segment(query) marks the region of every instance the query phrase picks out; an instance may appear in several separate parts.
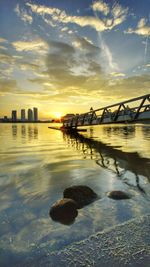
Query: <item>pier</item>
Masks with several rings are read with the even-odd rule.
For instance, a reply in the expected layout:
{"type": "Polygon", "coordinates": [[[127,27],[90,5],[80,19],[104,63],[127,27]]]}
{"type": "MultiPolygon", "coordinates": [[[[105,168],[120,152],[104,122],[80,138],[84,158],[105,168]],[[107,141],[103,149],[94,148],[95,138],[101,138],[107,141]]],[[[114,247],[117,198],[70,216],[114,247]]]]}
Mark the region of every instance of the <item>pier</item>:
{"type": "Polygon", "coordinates": [[[150,94],[148,94],[118,103],[94,110],[91,108],[88,112],[81,114],[72,116],[72,117],[68,119],[63,121],[63,127],[66,129],[77,129],[78,126],[83,126],[98,125],[102,124],[123,123],[132,123],[150,121],[150,94]]]}

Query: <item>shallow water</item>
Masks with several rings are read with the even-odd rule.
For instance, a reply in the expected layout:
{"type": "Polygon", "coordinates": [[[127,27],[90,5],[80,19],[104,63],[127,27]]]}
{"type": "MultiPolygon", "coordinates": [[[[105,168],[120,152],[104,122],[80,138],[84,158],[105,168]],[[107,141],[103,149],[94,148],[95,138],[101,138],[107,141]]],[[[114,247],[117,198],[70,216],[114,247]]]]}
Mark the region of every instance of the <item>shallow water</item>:
{"type": "Polygon", "coordinates": [[[0,197],[1,201],[0,210],[0,249],[1,251],[0,266],[17,266],[17,263],[21,264],[28,258],[35,258],[36,260],[44,255],[44,248],[48,248],[50,252],[63,248],[75,241],[81,240],[98,231],[102,231],[112,226],[150,212],[149,199],[150,201],[150,125],[146,124],[132,125],[96,126],[88,129],[87,133],[74,135],[66,135],[59,131],[48,129],[49,124],[0,124],[0,197]],[[52,221],[49,215],[49,210],[52,204],[57,200],[62,198],[64,189],[70,186],[79,184],[90,186],[98,195],[100,199],[81,209],[74,223],[70,225],[65,225],[52,221]],[[131,199],[127,200],[116,201],[108,198],[106,193],[112,190],[122,190],[130,194],[131,199]]]}

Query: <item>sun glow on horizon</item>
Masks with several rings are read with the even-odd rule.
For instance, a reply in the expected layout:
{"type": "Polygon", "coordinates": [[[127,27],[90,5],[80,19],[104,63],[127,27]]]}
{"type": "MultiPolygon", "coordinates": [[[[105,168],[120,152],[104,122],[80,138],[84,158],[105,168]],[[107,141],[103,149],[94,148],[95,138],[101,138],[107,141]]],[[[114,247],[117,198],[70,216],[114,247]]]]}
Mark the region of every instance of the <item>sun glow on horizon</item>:
{"type": "Polygon", "coordinates": [[[55,112],[53,113],[55,118],[57,119],[61,119],[62,115],[62,113],[60,112],[55,112]]]}
{"type": "Polygon", "coordinates": [[[91,106],[96,109],[137,97],[148,94],[150,86],[150,29],[149,20],[150,0],[146,0],[142,1],[138,0],[126,1],[122,0],[102,1],[95,0],[83,1],[78,0],[74,1],[35,0],[25,1],[14,0],[12,1],[0,1],[0,19],[1,23],[0,34],[0,118],[11,118],[11,114],[12,110],[16,110],[18,119],[21,114],[21,109],[27,109],[34,107],[38,107],[39,111],[39,120],[51,120],[61,121],[61,117],[67,114],[85,113],[89,111],[91,106]],[[10,28],[11,24],[16,26],[10,28]],[[6,2],[11,2],[10,6],[6,2]]]}

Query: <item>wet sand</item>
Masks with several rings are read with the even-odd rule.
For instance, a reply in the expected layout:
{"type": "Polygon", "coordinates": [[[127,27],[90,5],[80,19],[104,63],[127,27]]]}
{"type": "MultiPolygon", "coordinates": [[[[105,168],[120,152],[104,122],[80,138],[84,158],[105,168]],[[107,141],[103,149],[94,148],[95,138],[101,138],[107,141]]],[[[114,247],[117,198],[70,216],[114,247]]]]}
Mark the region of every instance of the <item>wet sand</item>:
{"type": "Polygon", "coordinates": [[[41,266],[48,267],[67,267],[71,266],[75,267],[106,267],[121,267],[126,266],[139,267],[137,266],[147,267],[149,266],[150,258],[150,214],[137,218],[133,219],[127,222],[108,229],[107,231],[103,232],[99,232],[80,242],[75,243],[72,245],[67,247],[61,251],[54,252],[48,255],[48,248],[45,248],[45,253],[48,256],[44,256],[40,259],[25,264],[26,267],[30,266],[35,267],[41,266]]]}

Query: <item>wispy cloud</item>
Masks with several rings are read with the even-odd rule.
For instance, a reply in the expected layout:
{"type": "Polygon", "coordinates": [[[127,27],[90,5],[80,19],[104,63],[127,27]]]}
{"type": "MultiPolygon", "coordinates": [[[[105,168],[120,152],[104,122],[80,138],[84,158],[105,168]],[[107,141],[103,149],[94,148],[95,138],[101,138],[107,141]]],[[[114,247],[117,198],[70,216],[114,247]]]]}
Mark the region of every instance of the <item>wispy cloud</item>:
{"type": "Polygon", "coordinates": [[[108,15],[109,13],[109,18],[102,18],[90,16],[75,16],[69,15],[63,10],[61,10],[57,8],[53,8],[42,5],[39,5],[30,3],[26,3],[27,6],[30,7],[31,11],[39,15],[48,23],[55,22],[53,23],[60,22],[58,23],[68,24],[70,23],[75,24],[79,26],[84,27],[88,26],[93,28],[97,31],[101,32],[109,29],[110,30],[114,28],[116,26],[120,24],[126,19],[127,13],[127,9],[122,8],[120,5],[116,5],[110,12],[109,6],[106,3],[102,2],[95,2],[97,3],[93,3],[92,7],[94,11],[96,10],[100,11],[104,13],[104,15],[108,15]],[[51,17],[45,19],[45,15],[49,15],[51,17]]]}
{"type": "Polygon", "coordinates": [[[125,75],[126,74],[117,72],[114,72],[110,73],[111,76],[116,77],[125,77],[125,75]]]}
{"type": "Polygon", "coordinates": [[[31,15],[27,13],[27,11],[22,8],[20,8],[19,4],[17,4],[14,10],[16,13],[18,17],[20,17],[21,20],[27,23],[32,24],[33,20],[32,16],[31,15]]]}
{"type": "Polygon", "coordinates": [[[121,20],[125,18],[123,17],[126,16],[128,11],[128,8],[123,8],[120,4],[116,3],[115,4],[112,9],[111,12],[114,18],[121,18],[121,20]]]}
{"type": "Polygon", "coordinates": [[[93,2],[92,6],[91,6],[94,11],[98,11],[103,13],[104,15],[108,15],[108,14],[110,11],[109,5],[105,3],[102,1],[95,1],[97,2],[93,2]]]}
{"type": "Polygon", "coordinates": [[[2,49],[0,55],[0,78],[5,79],[11,78],[12,80],[12,75],[13,69],[15,62],[15,60],[12,55],[10,55],[8,51],[4,49],[2,49]]]}
{"type": "Polygon", "coordinates": [[[37,14],[42,16],[42,17],[46,14],[51,16],[51,19],[50,18],[45,22],[51,21],[51,20],[55,22],[60,22],[66,24],[70,23],[74,23],[82,27],[89,26],[90,26],[97,30],[98,31],[102,31],[106,29],[105,23],[101,20],[94,17],[90,17],[84,16],[86,17],[78,16],[73,16],[67,15],[65,11],[55,8],[48,7],[41,5],[39,5],[28,3],[25,4],[30,7],[32,11],[33,12],[37,14]]]}
{"type": "Polygon", "coordinates": [[[134,29],[130,28],[126,31],[125,32],[125,33],[132,34],[132,33],[143,36],[150,36],[150,26],[146,25],[146,20],[145,18],[141,18],[137,25],[138,26],[134,29]]]}
{"type": "Polygon", "coordinates": [[[104,59],[105,69],[108,74],[111,71],[118,71],[118,66],[116,62],[114,61],[111,50],[110,49],[102,37],[103,36],[99,36],[101,44],[102,51],[103,57],[104,55],[104,59]]]}
{"type": "Polygon", "coordinates": [[[36,64],[23,61],[19,61],[21,62],[17,62],[18,66],[21,70],[26,71],[27,70],[28,72],[28,70],[37,72],[37,74],[40,69],[40,66],[36,64]]]}
{"type": "MultiPolygon", "coordinates": [[[[105,16],[106,14],[105,22],[108,28],[110,28],[110,29],[122,23],[126,18],[128,12],[128,8],[124,8],[120,5],[116,3],[111,8],[105,3],[101,1],[99,2],[97,1],[93,3],[92,8],[94,12],[95,17],[98,19],[98,13],[99,11],[104,13],[105,16]]],[[[103,64],[105,69],[107,73],[109,73],[113,71],[118,71],[118,66],[116,62],[115,62],[113,58],[112,53],[109,47],[102,36],[102,32],[98,32],[98,37],[102,52],[101,53],[103,56],[104,64],[103,64]]]]}
{"type": "Polygon", "coordinates": [[[8,53],[4,51],[3,53],[0,53],[0,64],[3,64],[1,63],[6,64],[12,64],[14,61],[13,56],[8,53]]]}
{"type": "Polygon", "coordinates": [[[76,37],[71,45],[64,43],[51,41],[49,44],[50,48],[48,55],[47,53],[45,70],[41,74],[41,76],[37,76],[36,78],[30,79],[30,82],[40,85],[45,89],[41,93],[41,98],[43,101],[47,99],[63,103],[67,101],[71,104],[81,104],[86,97],[86,105],[92,101],[94,103],[97,98],[105,96],[106,102],[111,98],[119,97],[119,99],[125,98],[129,92],[131,96],[136,96],[138,91],[139,94],[146,93],[149,87],[150,79],[148,75],[138,76],[129,78],[125,78],[125,74],[121,72],[112,72],[111,75],[104,75],[103,68],[104,61],[99,59],[99,53],[102,52],[100,48],[91,44],[84,38],[76,36],[76,37]],[[44,93],[48,95],[43,95],[44,93]]]}
{"type": "MultiPolygon", "coordinates": [[[[28,83],[32,83],[30,90],[23,89],[19,89],[15,80],[6,78],[0,79],[0,90],[3,95],[6,94],[26,95],[43,102],[49,101],[51,103],[64,104],[68,103],[70,105],[83,105],[83,101],[86,101],[86,106],[91,105],[95,106],[96,100],[100,97],[104,99],[103,105],[116,98],[121,99],[126,98],[129,93],[131,97],[137,96],[137,90],[139,94],[145,94],[149,89],[150,79],[149,75],[144,75],[127,78],[125,78],[123,73],[119,72],[112,72],[111,75],[104,75],[102,70],[103,66],[103,60],[99,61],[99,54],[102,52],[100,48],[93,45],[83,38],[75,36],[74,41],[80,45],[73,43],[70,45],[66,43],[50,41],[47,45],[49,46],[48,52],[45,56],[42,62],[34,61],[29,62],[28,58],[18,56],[12,57],[6,53],[1,59],[9,64],[9,62],[14,66],[25,72],[28,71],[36,73],[38,74],[36,75],[28,77],[28,83]],[[44,69],[39,69],[44,61],[45,61],[44,69]],[[40,86],[40,91],[37,91],[37,86],[40,86]]],[[[16,43],[15,46],[19,52],[24,51],[31,51],[34,46],[32,42],[16,43]]],[[[38,50],[37,46],[34,51],[38,50]]],[[[38,42],[42,42],[41,38],[38,42]]]]}
{"type": "Polygon", "coordinates": [[[144,62],[146,62],[146,58],[148,49],[148,40],[150,36],[150,26],[147,25],[147,20],[145,18],[141,18],[137,25],[138,26],[134,29],[130,28],[126,31],[125,32],[125,33],[132,34],[136,34],[143,37],[146,37],[145,43],[144,54],[144,62]]]}
{"type": "Polygon", "coordinates": [[[12,42],[13,47],[19,52],[28,51],[42,53],[47,53],[48,48],[48,44],[44,41],[40,39],[35,39],[37,40],[27,41],[20,41],[12,42]]]}
{"type": "Polygon", "coordinates": [[[44,22],[54,28],[55,26],[56,28],[56,24],[52,21],[48,19],[44,16],[42,17],[44,21],[44,22]]]}
{"type": "Polygon", "coordinates": [[[7,49],[8,51],[8,47],[6,47],[8,44],[8,40],[7,40],[4,38],[0,37],[0,50],[6,51],[7,49]],[[5,47],[5,45],[6,45],[6,46],[5,47]]]}
{"type": "Polygon", "coordinates": [[[128,8],[125,8],[120,5],[121,4],[115,3],[112,7],[112,8],[106,3],[102,1],[97,1],[92,4],[92,8],[94,12],[100,12],[107,17],[103,20],[105,21],[105,25],[107,28],[108,29],[112,29],[116,26],[119,25],[124,22],[127,16],[128,12],[128,8]]]}
{"type": "Polygon", "coordinates": [[[74,47],[78,48],[84,51],[87,51],[88,52],[88,56],[90,52],[94,53],[94,50],[97,54],[100,50],[100,48],[94,45],[91,40],[90,40],[86,37],[80,37],[76,35],[77,36],[74,36],[72,43],[74,47]]]}
{"type": "Polygon", "coordinates": [[[8,50],[9,49],[3,46],[0,46],[0,49],[4,50],[8,50]]]}
{"type": "Polygon", "coordinates": [[[0,43],[7,43],[8,41],[4,38],[0,37],[0,43]]]}
{"type": "MultiPolygon", "coordinates": [[[[75,24],[81,27],[86,27],[88,26],[94,29],[99,33],[104,32],[102,31],[110,30],[124,22],[128,13],[128,9],[123,7],[118,4],[113,5],[112,7],[103,1],[95,1],[91,7],[93,11],[98,13],[98,15],[94,16],[75,16],[67,14],[66,11],[56,8],[43,5],[39,5],[29,2],[26,3],[26,7],[30,8],[31,12],[41,16],[44,21],[48,24],[52,26],[58,26],[62,23],[61,31],[71,35],[73,31],[69,29],[70,24],[75,24]],[[100,17],[98,12],[101,12],[103,16],[100,17]]],[[[107,68],[111,71],[118,71],[118,67],[116,63],[115,63],[113,59],[112,54],[108,46],[102,38],[101,39],[100,44],[102,48],[102,52],[105,58],[104,60],[105,62],[107,58],[107,68]],[[109,63],[109,68],[108,67],[109,63]]],[[[79,39],[73,41],[72,44],[77,48],[82,49],[82,47],[79,39]]],[[[100,49],[99,52],[100,54],[100,49]]]]}
{"type": "Polygon", "coordinates": [[[14,92],[12,91],[16,90],[17,83],[16,80],[8,79],[6,79],[0,78],[0,93],[5,93],[14,92]]]}

